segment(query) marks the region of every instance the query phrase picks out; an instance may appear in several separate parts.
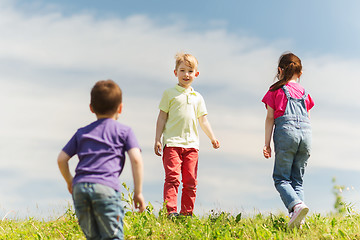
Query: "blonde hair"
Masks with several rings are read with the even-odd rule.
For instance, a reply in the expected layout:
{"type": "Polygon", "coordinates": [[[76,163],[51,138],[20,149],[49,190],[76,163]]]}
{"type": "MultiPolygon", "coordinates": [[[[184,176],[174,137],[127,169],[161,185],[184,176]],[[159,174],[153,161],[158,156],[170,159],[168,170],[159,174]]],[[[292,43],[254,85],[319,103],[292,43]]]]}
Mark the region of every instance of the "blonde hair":
{"type": "Polygon", "coordinates": [[[197,70],[198,65],[198,61],[197,60],[193,55],[185,53],[180,52],[175,55],[176,62],[175,66],[175,70],[177,70],[180,64],[183,63],[187,66],[197,70]]]}

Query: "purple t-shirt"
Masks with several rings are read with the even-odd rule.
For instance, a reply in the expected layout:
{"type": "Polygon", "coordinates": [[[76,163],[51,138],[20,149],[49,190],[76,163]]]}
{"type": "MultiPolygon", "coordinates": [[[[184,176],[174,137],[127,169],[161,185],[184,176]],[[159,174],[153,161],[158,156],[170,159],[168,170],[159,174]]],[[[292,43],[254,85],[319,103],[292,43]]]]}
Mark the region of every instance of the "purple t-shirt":
{"type": "Polygon", "coordinates": [[[80,182],[87,182],[103,184],[119,191],[120,187],[119,177],[123,169],[125,161],[125,152],[133,148],[140,148],[134,133],[131,128],[120,123],[113,119],[106,118],[104,119],[100,119],[82,128],[80,128],[65,146],[62,150],[71,157],[77,154],[79,159],[79,162],[75,171],[75,176],[73,180],[73,185],[80,182]]]}

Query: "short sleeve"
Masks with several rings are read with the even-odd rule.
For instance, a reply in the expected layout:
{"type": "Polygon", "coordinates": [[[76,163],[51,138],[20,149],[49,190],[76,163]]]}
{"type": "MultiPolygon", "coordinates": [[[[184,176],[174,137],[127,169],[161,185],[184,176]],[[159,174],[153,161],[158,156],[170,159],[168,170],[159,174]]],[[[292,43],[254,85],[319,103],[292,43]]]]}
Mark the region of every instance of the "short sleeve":
{"type": "Polygon", "coordinates": [[[199,100],[197,108],[197,118],[199,118],[200,117],[208,114],[206,107],[205,102],[202,96],[199,93],[199,100]]]}
{"type": "Polygon", "coordinates": [[[75,133],[74,135],[65,146],[62,150],[70,157],[74,156],[77,152],[78,143],[77,138],[75,133]]]}
{"type": "Polygon", "coordinates": [[[306,100],[307,111],[308,111],[314,107],[314,102],[310,95],[308,93],[308,96],[306,100]]]}
{"type": "Polygon", "coordinates": [[[140,150],[140,147],[136,137],[135,134],[131,128],[129,128],[126,140],[125,150],[128,151],[133,148],[139,148],[140,150]]]}
{"type": "Polygon", "coordinates": [[[269,106],[274,109],[275,109],[275,97],[274,93],[276,92],[268,91],[263,98],[262,101],[264,104],[269,106]]]}
{"type": "Polygon", "coordinates": [[[166,90],[163,94],[162,98],[159,105],[159,109],[165,112],[166,113],[170,112],[169,111],[170,106],[169,102],[169,98],[166,90]]]}

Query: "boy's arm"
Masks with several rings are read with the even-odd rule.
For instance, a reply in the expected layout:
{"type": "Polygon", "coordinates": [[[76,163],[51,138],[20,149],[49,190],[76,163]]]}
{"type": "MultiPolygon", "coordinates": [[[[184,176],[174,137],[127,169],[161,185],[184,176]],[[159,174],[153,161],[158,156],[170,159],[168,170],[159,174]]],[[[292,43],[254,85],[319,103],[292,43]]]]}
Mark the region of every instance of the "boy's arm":
{"type": "Polygon", "coordinates": [[[210,124],[208,120],[207,119],[206,115],[202,115],[204,116],[199,117],[199,121],[201,128],[204,132],[209,138],[210,139],[214,149],[216,149],[220,147],[220,143],[219,142],[216,138],[213,132],[210,124]]]}
{"type": "Polygon", "coordinates": [[[164,112],[165,111],[160,110],[157,121],[156,128],[156,132],[154,150],[156,155],[161,156],[162,148],[161,137],[168,117],[168,113],[164,112]]]}
{"type": "Polygon", "coordinates": [[[271,149],[270,145],[272,133],[273,132],[274,120],[274,109],[267,105],[267,114],[265,122],[265,145],[263,149],[263,153],[265,158],[270,158],[271,156],[271,149]]]}
{"type": "Polygon", "coordinates": [[[72,193],[72,185],[73,177],[71,173],[70,172],[68,162],[70,159],[70,157],[63,151],[61,151],[58,156],[57,162],[60,171],[67,184],[68,190],[70,193],[71,195],[72,193]]]}
{"type": "Polygon", "coordinates": [[[144,198],[142,194],[142,190],[143,172],[143,165],[141,153],[139,148],[133,148],[128,151],[128,154],[131,162],[132,172],[134,184],[134,200],[135,208],[138,208],[142,213],[145,209],[145,202],[144,198]]]}

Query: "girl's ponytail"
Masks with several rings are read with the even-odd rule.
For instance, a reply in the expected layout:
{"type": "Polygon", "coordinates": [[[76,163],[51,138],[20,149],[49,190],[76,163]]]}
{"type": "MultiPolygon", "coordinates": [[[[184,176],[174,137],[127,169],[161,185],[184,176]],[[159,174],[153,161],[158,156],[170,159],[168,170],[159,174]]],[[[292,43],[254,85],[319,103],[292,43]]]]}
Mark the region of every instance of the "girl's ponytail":
{"type": "Polygon", "coordinates": [[[278,69],[278,73],[276,77],[280,80],[276,82],[270,87],[270,91],[275,91],[280,88],[284,85],[286,85],[293,76],[295,74],[301,75],[302,67],[301,61],[297,56],[292,53],[285,53],[279,58],[279,62],[278,67],[283,70],[282,71],[283,75],[280,75],[280,71],[278,69]]]}

